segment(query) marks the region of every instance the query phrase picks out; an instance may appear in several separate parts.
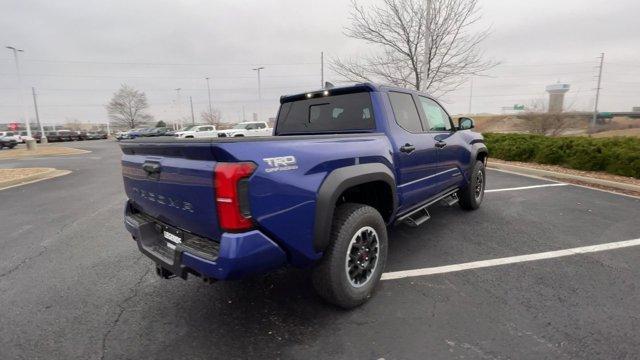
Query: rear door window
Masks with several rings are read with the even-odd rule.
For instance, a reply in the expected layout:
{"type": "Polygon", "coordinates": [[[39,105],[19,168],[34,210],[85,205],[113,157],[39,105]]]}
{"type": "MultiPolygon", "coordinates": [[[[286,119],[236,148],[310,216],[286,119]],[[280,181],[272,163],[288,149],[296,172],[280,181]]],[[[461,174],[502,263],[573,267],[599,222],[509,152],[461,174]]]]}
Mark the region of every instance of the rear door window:
{"type": "Polygon", "coordinates": [[[415,103],[411,94],[396,92],[389,92],[389,96],[396,121],[399,126],[411,133],[421,133],[423,130],[415,103]]]}
{"type": "Polygon", "coordinates": [[[292,133],[315,133],[349,131],[366,130],[374,129],[375,125],[370,94],[365,92],[314,98],[283,103],[278,116],[276,135],[292,133]]]}

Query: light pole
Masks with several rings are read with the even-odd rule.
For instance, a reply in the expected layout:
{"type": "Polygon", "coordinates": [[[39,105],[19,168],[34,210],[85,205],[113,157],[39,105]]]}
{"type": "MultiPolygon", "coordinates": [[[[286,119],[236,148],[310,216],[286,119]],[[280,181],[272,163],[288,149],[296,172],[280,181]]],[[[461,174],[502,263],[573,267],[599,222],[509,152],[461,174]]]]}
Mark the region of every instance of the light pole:
{"type": "Polygon", "coordinates": [[[181,129],[183,126],[183,122],[181,117],[182,115],[181,111],[180,92],[181,88],[175,88],[174,91],[176,91],[176,108],[178,116],[178,123],[181,129]]]}
{"type": "Polygon", "coordinates": [[[195,125],[195,121],[193,105],[192,97],[190,95],[189,98],[191,111],[192,125],[195,125]]]}
{"type": "Polygon", "coordinates": [[[427,84],[429,72],[430,53],[431,43],[431,34],[430,29],[431,19],[431,0],[425,0],[424,5],[426,9],[425,19],[425,23],[424,46],[425,46],[422,73],[422,79],[418,90],[425,92],[427,91],[427,84]]]}
{"type": "Polygon", "coordinates": [[[257,108],[258,120],[259,120],[261,101],[261,79],[260,74],[261,70],[265,69],[265,67],[263,66],[260,66],[251,70],[257,71],[258,89],[258,110],[257,108]]]}
{"type": "Polygon", "coordinates": [[[321,54],[321,87],[323,90],[325,86],[324,79],[324,55],[322,51],[321,54]]]}
{"type": "Polygon", "coordinates": [[[601,53],[599,65],[599,70],[597,78],[596,96],[595,99],[594,109],[591,122],[590,125],[590,133],[593,132],[597,121],[598,109],[598,104],[600,95],[602,75],[604,56],[606,55],[603,53],[601,53]]]}
{"type": "Polygon", "coordinates": [[[212,109],[211,93],[210,84],[210,78],[208,77],[206,77],[207,86],[208,96],[209,112],[210,116],[213,116],[212,109]]]}
{"type": "Polygon", "coordinates": [[[14,58],[15,60],[16,70],[18,81],[19,106],[21,107],[25,121],[27,132],[27,136],[31,138],[32,136],[31,130],[29,122],[28,113],[26,108],[24,105],[21,73],[20,68],[19,61],[18,52],[24,52],[24,49],[18,49],[12,46],[6,46],[6,48],[13,51],[14,58]]]}
{"type": "Polygon", "coordinates": [[[34,87],[32,87],[32,91],[34,106],[35,114],[38,125],[40,129],[41,134],[41,138],[40,143],[43,144],[47,144],[47,138],[46,138],[42,122],[40,121],[37,103],[36,93],[34,87]]]}

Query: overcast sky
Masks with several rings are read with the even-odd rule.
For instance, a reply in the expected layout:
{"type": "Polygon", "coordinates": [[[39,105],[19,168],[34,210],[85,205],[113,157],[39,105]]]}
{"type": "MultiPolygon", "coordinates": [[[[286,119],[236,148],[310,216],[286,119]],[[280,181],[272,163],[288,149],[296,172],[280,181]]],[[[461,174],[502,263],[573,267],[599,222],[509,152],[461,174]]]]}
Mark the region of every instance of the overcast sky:
{"type": "MultiPolygon", "coordinates": [[[[25,89],[37,88],[41,117],[44,121],[61,123],[71,119],[104,123],[107,118],[104,106],[120,84],[125,83],[147,93],[151,105],[150,112],[158,119],[172,119],[178,113],[189,114],[188,97],[192,97],[197,116],[208,107],[205,77],[212,77],[214,107],[220,109],[226,121],[242,120],[243,106],[248,120],[256,110],[266,117],[276,113],[279,95],[320,88],[320,52],[324,50],[326,59],[338,56],[354,56],[370,50],[369,46],[343,36],[343,27],[348,24],[350,4],[348,0],[302,1],[287,0],[169,1],[98,1],[76,0],[55,1],[3,0],[1,4],[0,45],[13,45],[25,49],[22,59],[25,89]],[[256,73],[251,68],[262,65],[262,101],[258,101],[256,73]],[[179,98],[175,88],[181,88],[179,98]]],[[[600,110],[627,111],[640,104],[640,26],[636,17],[640,12],[640,0],[595,1],[562,0],[515,1],[481,0],[483,24],[492,27],[492,35],[482,46],[487,57],[501,63],[484,77],[473,78],[472,112],[500,113],[502,107],[529,103],[545,97],[544,86],[559,81],[572,84],[566,100],[574,110],[587,110],[593,107],[597,56],[606,52],[600,110]]],[[[14,62],[10,51],[3,48],[0,54],[0,123],[14,121],[21,113],[18,103],[14,62]]],[[[442,98],[450,112],[461,113],[469,109],[469,85],[442,98]]],[[[29,113],[33,117],[33,104],[29,93],[25,95],[29,113]]],[[[326,81],[340,80],[326,70],[326,81]]]]}

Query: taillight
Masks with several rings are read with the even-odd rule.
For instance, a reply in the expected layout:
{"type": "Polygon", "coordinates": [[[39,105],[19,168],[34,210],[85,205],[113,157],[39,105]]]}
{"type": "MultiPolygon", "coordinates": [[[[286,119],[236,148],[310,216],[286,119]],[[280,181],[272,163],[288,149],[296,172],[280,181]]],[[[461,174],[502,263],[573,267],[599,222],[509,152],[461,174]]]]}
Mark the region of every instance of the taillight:
{"type": "Polygon", "coordinates": [[[248,177],[255,171],[256,165],[250,162],[226,163],[222,162],[216,165],[214,173],[215,194],[217,207],[218,221],[222,230],[232,232],[247,230],[253,227],[248,201],[248,177]]]}

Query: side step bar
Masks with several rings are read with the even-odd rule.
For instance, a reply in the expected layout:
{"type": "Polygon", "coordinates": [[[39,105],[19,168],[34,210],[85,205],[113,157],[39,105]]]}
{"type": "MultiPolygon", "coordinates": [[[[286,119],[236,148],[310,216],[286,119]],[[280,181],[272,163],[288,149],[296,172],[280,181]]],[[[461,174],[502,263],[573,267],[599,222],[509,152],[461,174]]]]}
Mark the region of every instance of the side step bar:
{"type": "Polygon", "coordinates": [[[442,199],[441,202],[444,205],[448,206],[452,206],[458,203],[459,200],[457,196],[457,193],[454,193],[442,199]]]}
{"type": "Polygon", "coordinates": [[[412,227],[416,227],[420,225],[430,219],[430,215],[426,207],[424,207],[414,212],[403,220],[405,224],[412,227]]]}
{"type": "Polygon", "coordinates": [[[430,219],[430,215],[427,209],[430,206],[440,201],[449,206],[456,204],[458,201],[457,193],[458,189],[457,188],[443,193],[441,195],[436,197],[417,207],[413,210],[401,216],[396,220],[396,224],[403,222],[409,226],[413,227],[417,227],[425,222],[430,219]]]}

